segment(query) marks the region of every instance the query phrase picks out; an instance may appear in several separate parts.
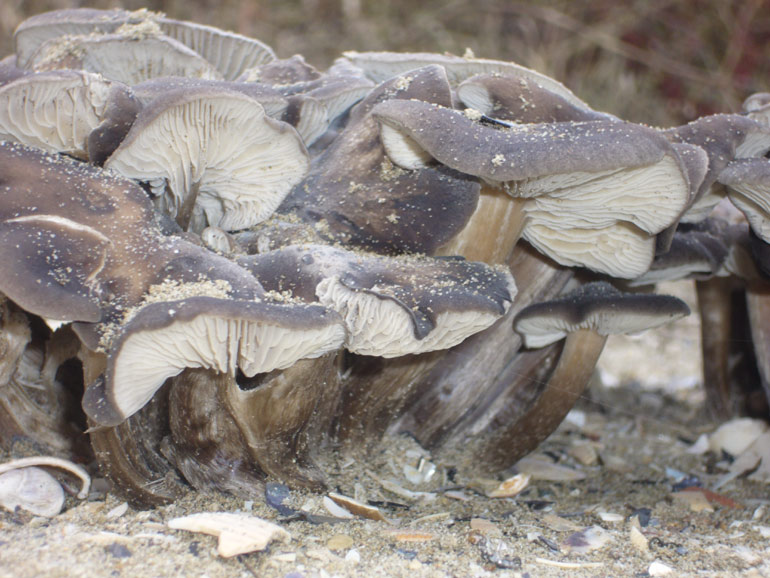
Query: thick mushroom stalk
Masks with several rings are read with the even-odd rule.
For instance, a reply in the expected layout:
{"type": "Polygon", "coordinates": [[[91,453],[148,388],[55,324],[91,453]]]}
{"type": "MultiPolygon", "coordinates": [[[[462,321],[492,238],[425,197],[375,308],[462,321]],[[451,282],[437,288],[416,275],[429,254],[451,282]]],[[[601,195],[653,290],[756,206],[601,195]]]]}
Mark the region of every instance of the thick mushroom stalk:
{"type": "Polygon", "coordinates": [[[259,497],[265,477],[275,478],[295,486],[319,490],[325,486],[325,476],[313,459],[321,449],[331,427],[339,397],[340,381],[334,355],[327,355],[318,359],[299,361],[285,370],[259,374],[251,378],[221,374],[214,375],[204,370],[187,370],[171,380],[170,422],[174,463],[193,486],[203,490],[215,488],[250,498],[259,497]]]}

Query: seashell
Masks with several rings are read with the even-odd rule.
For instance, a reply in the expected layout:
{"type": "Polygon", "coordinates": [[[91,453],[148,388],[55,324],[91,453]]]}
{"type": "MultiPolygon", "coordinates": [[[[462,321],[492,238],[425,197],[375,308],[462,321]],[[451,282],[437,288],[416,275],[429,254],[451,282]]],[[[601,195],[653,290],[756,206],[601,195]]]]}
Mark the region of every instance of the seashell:
{"type": "Polygon", "coordinates": [[[564,541],[562,545],[566,551],[582,554],[598,549],[602,547],[612,540],[610,533],[598,526],[591,526],[568,536],[564,541]]]}
{"type": "Polygon", "coordinates": [[[498,486],[487,493],[487,497],[492,498],[507,498],[516,496],[527,487],[532,476],[526,473],[521,473],[503,481],[498,486]]]}
{"type": "Polygon", "coordinates": [[[229,557],[252,552],[264,550],[270,541],[275,540],[287,542],[292,538],[287,531],[277,525],[257,517],[223,512],[201,513],[172,519],[166,524],[171,528],[212,535],[218,537],[218,554],[223,557],[229,557]]]}
{"type": "Polygon", "coordinates": [[[768,428],[767,424],[761,420],[746,418],[742,418],[732,420],[723,424],[709,437],[709,441],[711,450],[717,453],[724,451],[733,456],[738,456],[751,446],[757,438],[761,436],[768,428]]]}
{"type": "Polygon", "coordinates": [[[378,508],[360,502],[346,496],[334,493],[330,493],[328,497],[339,506],[351,513],[357,516],[373,520],[382,521],[388,521],[378,508]]]}
{"type": "Polygon", "coordinates": [[[541,456],[529,456],[518,461],[516,467],[520,473],[525,473],[530,475],[532,479],[538,480],[559,481],[575,481],[584,479],[586,474],[568,467],[553,463],[549,458],[541,456]]]}
{"type": "Polygon", "coordinates": [[[0,476],[0,505],[11,511],[18,507],[39,516],[50,517],[57,516],[61,512],[65,499],[64,492],[58,481],[45,470],[35,467],[27,467],[6,472],[0,476]]]}

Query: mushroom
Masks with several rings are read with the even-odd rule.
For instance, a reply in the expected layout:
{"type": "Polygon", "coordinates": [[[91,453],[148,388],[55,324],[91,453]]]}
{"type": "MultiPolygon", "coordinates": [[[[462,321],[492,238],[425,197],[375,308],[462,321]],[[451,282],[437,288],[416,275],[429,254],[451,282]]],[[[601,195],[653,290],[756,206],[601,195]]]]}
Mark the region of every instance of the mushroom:
{"type": "Polygon", "coordinates": [[[187,76],[208,79],[221,79],[220,75],[214,66],[197,53],[178,42],[161,34],[157,27],[138,25],[134,27],[121,28],[114,34],[105,35],[69,36],[55,38],[41,45],[30,61],[29,66],[36,71],[63,69],[78,69],[103,75],[107,79],[132,85],[152,78],[170,76],[187,76]]]}
{"type": "Polygon", "coordinates": [[[720,114],[700,118],[686,125],[666,130],[662,133],[673,142],[695,145],[703,149],[708,156],[708,169],[690,205],[680,219],[685,223],[697,222],[708,216],[724,195],[724,190],[717,183],[718,177],[731,161],[738,158],[747,158],[763,156],[770,148],[770,128],[752,119],[737,115],[720,114]]]}
{"type": "Polygon", "coordinates": [[[346,327],[345,348],[352,353],[389,358],[449,348],[489,326],[505,314],[516,293],[514,281],[506,271],[497,270],[480,263],[415,256],[383,257],[318,245],[285,247],[277,251],[238,259],[239,264],[252,272],[267,290],[289,295],[307,302],[317,302],[340,315],[346,327]]]}
{"type": "Polygon", "coordinates": [[[517,420],[505,426],[501,423],[487,436],[479,436],[474,444],[474,455],[483,457],[478,463],[487,471],[501,470],[509,467],[543,441],[563,419],[583,392],[609,334],[636,332],[662,325],[689,314],[689,309],[685,303],[675,297],[649,294],[623,294],[606,282],[596,282],[587,284],[554,300],[527,306],[514,319],[514,329],[521,334],[527,347],[542,347],[565,338],[557,363],[547,379],[547,385],[517,420]]]}
{"type": "Polygon", "coordinates": [[[20,24],[14,34],[15,49],[20,67],[27,67],[34,54],[45,42],[64,36],[111,34],[123,29],[156,29],[199,54],[213,65],[226,80],[233,80],[247,69],[275,59],[275,55],[269,47],[257,40],[209,26],[165,18],[159,13],[154,13],[143,9],[132,12],[121,10],[99,10],[87,8],[77,8],[53,11],[31,17],[20,24]]]}
{"type": "Polygon", "coordinates": [[[479,74],[498,74],[516,77],[531,83],[536,87],[550,91],[579,108],[589,109],[590,107],[559,82],[543,74],[511,62],[476,58],[472,56],[462,57],[446,54],[375,52],[362,52],[348,51],[342,55],[355,66],[363,70],[370,79],[379,82],[397,75],[402,75],[408,71],[430,65],[439,65],[444,68],[451,83],[455,86],[466,79],[479,74]]]}
{"type": "Polygon", "coordinates": [[[617,277],[632,278],[647,270],[654,257],[655,235],[675,222],[691,198],[691,183],[677,153],[661,135],[646,127],[609,121],[516,125],[501,129],[478,123],[461,112],[418,101],[380,103],[371,113],[381,122],[382,140],[390,158],[396,165],[412,170],[426,165],[433,159],[458,171],[479,177],[504,189],[519,201],[521,216],[517,224],[523,237],[544,254],[567,266],[582,266],[617,277]],[[655,203],[648,201],[654,195],[655,203]]]}
{"type": "Polygon", "coordinates": [[[256,224],[271,214],[308,169],[307,151],[295,131],[286,124],[268,118],[259,102],[241,93],[204,86],[167,92],[142,109],[124,141],[105,163],[105,167],[114,170],[127,177],[149,183],[160,204],[185,229],[200,231],[208,224],[231,230],[242,229],[256,224]]]}
{"type": "Polygon", "coordinates": [[[104,377],[89,385],[83,397],[83,407],[91,419],[100,424],[111,426],[118,425],[145,405],[166,380],[188,368],[203,368],[234,376],[238,369],[248,377],[291,366],[297,359],[318,357],[338,349],[344,340],[344,331],[337,316],[318,306],[273,304],[268,302],[231,299],[201,295],[179,300],[150,301],[128,314],[121,326],[114,329],[115,336],[100,345],[109,352],[104,377]]]}
{"type": "Polygon", "coordinates": [[[728,164],[719,174],[718,181],[727,188],[727,194],[733,204],[744,213],[752,229],[758,237],[770,244],[770,160],[760,156],[760,158],[737,159],[728,164]]]}
{"type": "Polygon", "coordinates": [[[137,106],[133,100],[129,88],[122,84],[107,81],[98,75],[80,71],[68,71],[64,70],[23,76],[0,87],[0,140],[10,140],[37,147],[49,152],[59,152],[85,159],[99,148],[103,149],[116,146],[109,143],[122,139],[136,114],[137,106]]]}
{"type": "Polygon", "coordinates": [[[420,252],[430,254],[462,229],[477,203],[479,186],[473,180],[441,167],[407,173],[392,165],[379,141],[377,124],[369,112],[378,102],[389,100],[404,102],[413,98],[425,98],[451,104],[451,94],[443,69],[433,65],[384,82],[352,109],[347,125],[333,143],[314,159],[308,176],[297,185],[278,210],[281,215],[294,215],[304,222],[313,224],[320,235],[329,240],[382,253],[420,252]]]}

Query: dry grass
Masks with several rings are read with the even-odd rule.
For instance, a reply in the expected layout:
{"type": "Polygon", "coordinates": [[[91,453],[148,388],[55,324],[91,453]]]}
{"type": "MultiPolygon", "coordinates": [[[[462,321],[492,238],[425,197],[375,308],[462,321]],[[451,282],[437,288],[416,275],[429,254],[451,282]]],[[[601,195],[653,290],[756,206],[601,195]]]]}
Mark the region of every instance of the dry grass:
{"type": "Polygon", "coordinates": [[[363,0],[95,0],[86,3],[75,0],[4,0],[0,5],[0,54],[12,52],[11,32],[23,18],[46,10],[87,5],[100,8],[121,7],[132,9],[144,7],[165,12],[170,16],[211,24],[259,38],[271,45],[281,57],[300,52],[317,67],[325,67],[344,50],[445,51],[462,54],[467,46],[478,56],[517,61],[558,78],[594,106],[634,121],[666,126],[687,121],[699,115],[720,111],[736,111],[747,94],[770,89],[770,24],[768,0],[635,0],[619,3],[608,0],[559,0],[521,3],[502,0],[443,0],[378,2],[363,0]]]}

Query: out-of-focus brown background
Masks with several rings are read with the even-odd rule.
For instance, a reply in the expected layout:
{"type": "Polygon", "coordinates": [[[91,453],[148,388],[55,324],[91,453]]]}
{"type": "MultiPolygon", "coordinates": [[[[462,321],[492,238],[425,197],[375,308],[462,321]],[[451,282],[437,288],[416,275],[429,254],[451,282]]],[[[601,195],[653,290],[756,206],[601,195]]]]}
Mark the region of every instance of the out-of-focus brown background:
{"type": "Polygon", "coordinates": [[[521,3],[502,0],[389,0],[165,0],[27,0],[0,0],[0,56],[13,52],[12,33],[16,25],[27,16],[53,9],[75,7],[147,9],[165,12],[169,16],[213,25],[258,38],[272,46],[280,58],[299,53],[318,68],[325,68],[344,50],[446,51],[460,55],[469,47],[477,56],[515,61],[557,78],[598,109],[611,112],[629,120],[663,126],[685,122],[705,113],[737,111],[743,99],[753,92],[770,90],[770,0],[641,0],[621,2],[614,0],[560,0],[521,3]]]}

